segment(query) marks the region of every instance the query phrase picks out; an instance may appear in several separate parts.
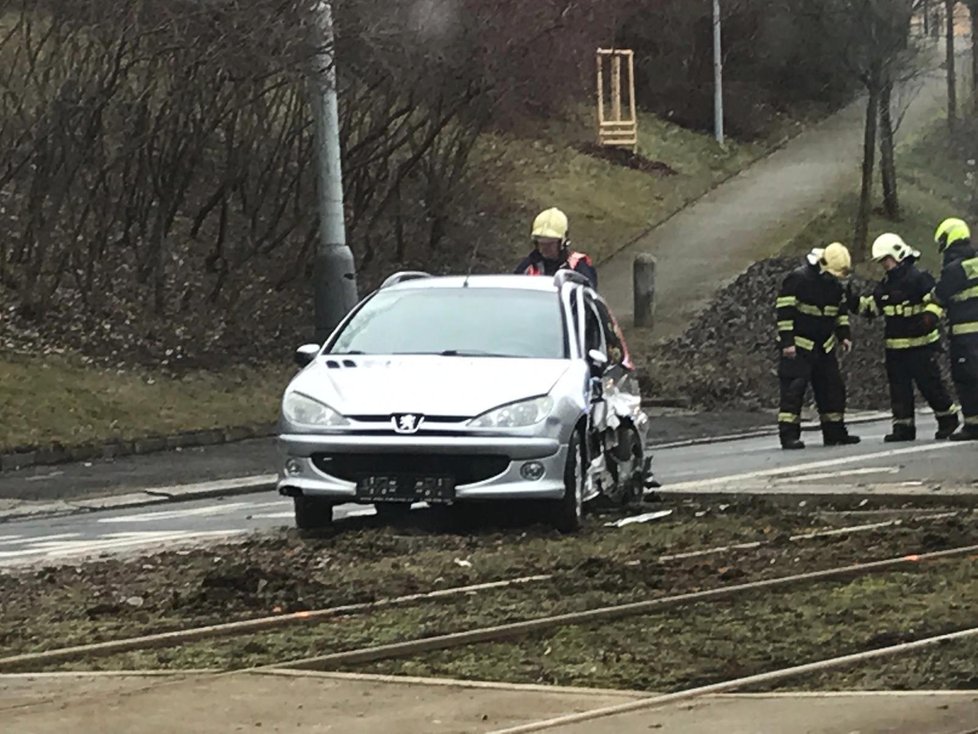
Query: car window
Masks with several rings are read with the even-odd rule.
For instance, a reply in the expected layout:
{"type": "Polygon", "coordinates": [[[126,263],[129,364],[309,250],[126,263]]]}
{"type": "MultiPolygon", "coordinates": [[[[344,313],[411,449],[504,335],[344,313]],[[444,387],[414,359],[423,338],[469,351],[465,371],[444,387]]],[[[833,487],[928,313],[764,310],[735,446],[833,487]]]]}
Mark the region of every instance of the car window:
{"type": "Polygon", "coordinates": [[[598,312],[604,332],[608,347],[608,356],[611,364],[615,365],[619,365],[624,362],[626,351],[623,336],[620,331],[616,322],[606,305],[600,301],[595,301],[594,304],[598,312]]]}
{"type": "Polygon", "coordinates": [[[585,354],[594,348],[600,351],[605,351],[605,340],[600,320],[592,302],[588,301],[585,307],[585,354]]]}
{"type": "Polygon", "coordinates": [[[460,356],[498,356],[555,359],[566,358],[567,350],[559,298],[555,292],[547,292],[497,288],[418,288],[380,291],[361,307],[330,346],[328,353],[393,354],[448,354],[460,356]]]}

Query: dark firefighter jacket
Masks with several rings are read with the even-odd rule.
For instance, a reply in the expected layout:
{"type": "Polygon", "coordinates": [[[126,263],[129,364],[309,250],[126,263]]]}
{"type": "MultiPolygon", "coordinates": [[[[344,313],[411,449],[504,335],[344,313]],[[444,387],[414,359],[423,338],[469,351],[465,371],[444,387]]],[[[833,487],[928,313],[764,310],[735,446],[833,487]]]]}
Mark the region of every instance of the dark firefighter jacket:
{"type": "Polygon", "coordinates": [[[869,317],[883,315],[885,319],[885,347],[889,350],[901,350],[938,345],[940,341],[939,324],[943,309],[929,297],[936,283],[930,274],[917,269],[912,259],[907,259],[888,272],[877,286],[872,296],[864,296],[858,303],[859,313],[869,317]]]}
{"type": "Polygon", "coordinates": [[[789,274],[783,282],[777,300],[777,313],[779,344],[782,349],[793,346],[802,351],[831,353],[840,341],[850,339],[850,330],[847,299],[842,283],[832,277],[821,273],[818,266],[806,263],[789,274]]]}
{"type": "Polygon", "coordinates": [[[978,256],[969,241],[955,243],[947,249],[944,256],[944,265],[940,279],[935,288],[933,299],[946,308],[952,338],[967,336],[978,341],[978,256]]]}
{"type": "Polygon", "coordinates": [[[538,250],[534,250],[518,264],[514,272],[518,274],[537,275],[554,275],[559,269],[566,268],[576,271],[589,279],[593,287],[597,289],[597,274],[590,257],[588,255],[573,251],[567,253],[563,260],[559,261],[548,260],[544,258],[538,250]]]}

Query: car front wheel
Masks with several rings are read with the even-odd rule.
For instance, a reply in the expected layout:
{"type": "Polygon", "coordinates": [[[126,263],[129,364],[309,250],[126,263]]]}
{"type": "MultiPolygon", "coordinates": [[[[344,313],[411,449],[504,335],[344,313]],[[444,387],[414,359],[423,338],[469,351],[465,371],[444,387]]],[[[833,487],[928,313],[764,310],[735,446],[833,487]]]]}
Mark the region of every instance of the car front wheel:
{"type": "Polygon", "coordinates": [[[583,446],[579,430],[574,430],[569,443],[564,473],[564,494],[562,498],[551,503],[550,512],[550,520],[554,527],[563,533],[570,533],[579,530],[582,525],[583,517],[584,491],[584,467],[583,446]]]}
{"type": "Polygon", "coordinates": [[[294,497],[294,510],[296,527],[301,530],[321,530],[331,526],[333,519],[333,505],[328,500],[300,495],[294,497]]]}

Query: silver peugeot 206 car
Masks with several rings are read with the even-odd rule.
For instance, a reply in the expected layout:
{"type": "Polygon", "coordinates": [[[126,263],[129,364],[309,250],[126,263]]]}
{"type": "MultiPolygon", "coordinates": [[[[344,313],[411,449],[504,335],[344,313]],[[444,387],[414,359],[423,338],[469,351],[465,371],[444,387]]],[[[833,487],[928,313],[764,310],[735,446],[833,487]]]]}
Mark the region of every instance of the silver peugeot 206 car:
{"type": "Polygon", "coordinates": [[[295,355],[302,369],[286,388],[281,407],[280,444],[283,455],[278,492],[294,498],[296,526],[309,530],[330,524],[336,504],[373,503],[381,515],[394,515],[409,509],[412,503],[447,504],[522,500],[542,502],[551,523],[565,532],[579,528],[585,503],[603,494],[616,503],[639,497],[651,475],[644,448],[648,427],[627,347],[613,315],[586,279],[569,270],[552,277],[502,276],[436,277],[414,272],[395,274],[348,315],[324,344],[305,345],[295,355]]]}

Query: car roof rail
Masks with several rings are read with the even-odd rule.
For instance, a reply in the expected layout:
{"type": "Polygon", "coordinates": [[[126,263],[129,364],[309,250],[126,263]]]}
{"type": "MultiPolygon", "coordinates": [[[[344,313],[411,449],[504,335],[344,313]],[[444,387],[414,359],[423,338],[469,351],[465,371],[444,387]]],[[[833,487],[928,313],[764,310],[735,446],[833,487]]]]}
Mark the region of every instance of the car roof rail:
{"type": "Polygon", "coordinates": [[[383,281],[380,290],[406,281],[432,277],[430,273],[419,271],[401,271],[393,274],[383,281]]]}
{"type": "Polygon", "coordinates": [[[554,285],[559,288],[569,281],[584,286],[591,286],[591,280],[584,275],[576,271],[564,268],[557,271],[554,277],[554,285]]]}

